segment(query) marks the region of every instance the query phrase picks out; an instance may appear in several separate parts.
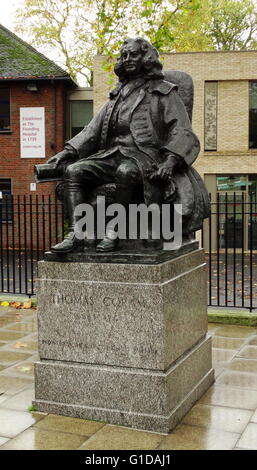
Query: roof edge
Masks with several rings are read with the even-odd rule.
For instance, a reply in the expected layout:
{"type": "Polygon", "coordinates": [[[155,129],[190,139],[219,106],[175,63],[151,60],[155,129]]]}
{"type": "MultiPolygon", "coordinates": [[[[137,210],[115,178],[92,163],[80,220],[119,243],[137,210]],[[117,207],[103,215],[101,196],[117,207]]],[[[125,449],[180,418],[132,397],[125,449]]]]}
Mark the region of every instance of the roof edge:
{"type": "Polygon", "coordinates": [[[50,63],[54,65],[57,69],[59,69],[61,73],[66,75],[66,76],[72,80],[73,80],[71,76],[57,64],[42,53],[40,52],[27,42],[22,39],[10,30],[4,26],[0,23],[0,29],[3,29],[8,35],[13,37],[16,41],[18,41],[24,46],[28,48],[33,52],[40,56],[50,63]]]}
{"type": "Polygon", "coordinates": [[[78,83],[71,77],[69,76],[64,77],[62,76],[56,76],[40,77],[30,76],[32,77],[26,76],[28,77],[1,77],[0,75],[0,82],[3,82],[12,81],[10,82],[19,81],[19,82],[24,81],[66,81],[70,83],[74,87],[79,87],[78,83]]]}

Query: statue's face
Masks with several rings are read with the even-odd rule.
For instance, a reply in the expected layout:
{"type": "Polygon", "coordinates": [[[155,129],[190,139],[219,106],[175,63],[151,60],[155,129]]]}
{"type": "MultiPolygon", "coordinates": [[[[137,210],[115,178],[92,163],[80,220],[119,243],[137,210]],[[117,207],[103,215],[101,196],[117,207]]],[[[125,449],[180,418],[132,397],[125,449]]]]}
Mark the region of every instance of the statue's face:
{"type": "Polygon", "coordinates": [[[131,41],[123,47],[121,54],[121,58],[125,72],[130,76],[132,77],[137,75],[141,72],[142,68],[142,62],[143,54],[141,51],[140,45],[136,42],[135,41],[131,41]]]}

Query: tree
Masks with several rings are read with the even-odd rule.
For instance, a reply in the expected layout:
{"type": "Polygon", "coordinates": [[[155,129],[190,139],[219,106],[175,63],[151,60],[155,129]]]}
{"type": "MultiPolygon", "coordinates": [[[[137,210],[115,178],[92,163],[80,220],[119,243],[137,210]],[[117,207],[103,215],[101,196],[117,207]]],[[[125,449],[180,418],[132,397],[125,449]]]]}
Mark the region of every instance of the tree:
{"type": "Polygon", "coordinates": [[[158,0],[150,1],[146,0],[142,3],[144,8],[140,15],[141,17],[139,22],[134,24],[134,29],[138,35],[142,35],[148,39],[160,52],[170,52],[174,47],[174,43],[176,40],[176,26],[178,30],[181,23],[181,19],[185,20],[186,16],[191,13],[194,14],[200,7],[199,0],[158,0]]]}
{"type": "Polygon", "coordinates": [[[197,9],[185,10],[177,18],[177,22],[173,26],[172,31],[175,39],[173,43],[173,48],[177,51],[222,50],[234,50],[253,49],[257,47],[257,7],[254,0],[201,0],[197,9]]]}
{"type": "Polygon", "coordinates": [[[205,33],[208,29],[212,15],[210,8],[210,0],[201,0],[192,9],[185,9],[178,14],[175,23],[171,26],[174,39],[173,44],[167,44],[165,50],[180,52],[201,51],[214,49],[214,45],[210,36],[205,33]]]}
{"type": "Polygon", "coordinates": [[[257,47],[257,9],[255,1],[251,0],[211,0],[211,9],[212,17],[209,23],[209,27],[207,33],[211,39],[215,48],[219,50],[232,50],[253,49],[257,47]]]}
{"type": "Polygon", "coordinates": [[[257,8],[254,0],[24,0],[24,7],[17,10],[17,30],[26,40],[53,57],[56,62],[60,62],[75,79],[82,75],[88,83],[92,84],[93,57],[97,54],[103,54],[106,58],[103,62],[104,70],[112,71],[114,59],[122,42],[126,37],[139,35],[148,39],[160,52],[214,50],[233,50],[253,48],[257,47],[257,8]]]}
{"type": "Polygon", "coordinates": [[[196,8],[197,0],[66,0],[24,0],[24,7],[17,10],[17,31],[28,41],[48,54],[52,54],[57,51],[60,62],[74,78],[83,75],[90,84],[92,80],[92,66],[94,54],[102,54],[107,56],[105,63],[105,69],[111,69],[113,58],[117,52],[122,41],[129,36],[142,35],[147,38],[159,49],[164,49],[163,45],[172,43],[173,36],[169,29],[174,22],[177,14],[186,9],[196,8]]]}

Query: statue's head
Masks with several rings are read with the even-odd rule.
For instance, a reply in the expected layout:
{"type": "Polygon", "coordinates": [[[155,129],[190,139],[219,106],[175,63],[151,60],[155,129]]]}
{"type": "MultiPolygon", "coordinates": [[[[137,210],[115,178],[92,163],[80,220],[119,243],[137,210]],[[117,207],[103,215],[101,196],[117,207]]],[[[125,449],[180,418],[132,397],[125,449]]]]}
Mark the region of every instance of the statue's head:
{"type": "Polygon", "coordinates": [[[130,39],[130,38],[125,40],[121,48],[120,55],[114,68],[114,71],[121,82],[141,75],[148,79],[153,78],[163,78],[162,67],[157,50],[147,41],[141,38],[130,39]]]}

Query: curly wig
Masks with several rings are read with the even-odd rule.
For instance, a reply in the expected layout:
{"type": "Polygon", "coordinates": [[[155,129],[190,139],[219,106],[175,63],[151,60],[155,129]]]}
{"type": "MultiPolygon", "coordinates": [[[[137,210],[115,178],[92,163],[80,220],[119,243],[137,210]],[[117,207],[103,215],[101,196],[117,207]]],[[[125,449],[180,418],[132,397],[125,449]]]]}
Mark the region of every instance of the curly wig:
{"type": "MultiPolygon", "coordinates": [[[[164,77],[162,70],[162,65],[159,59],[159,55],[156,49],[146,40],[138,37],[134,39],[133,38],[129,38],[125,40],[121,48],[121,55],[124,47],[131,42],[136,42],[140,47],[141,51],[143,54],[142,62],[143,70],[143,74],[146,79],[159,79],[164,77]]],[[[122,60],[122,56],[120,55],[117,60],[114,69],[115,74],[119,77],[119,81],[122,82],[126,81],[127,77],[127,74],[124,69],[122,60]]]]}

